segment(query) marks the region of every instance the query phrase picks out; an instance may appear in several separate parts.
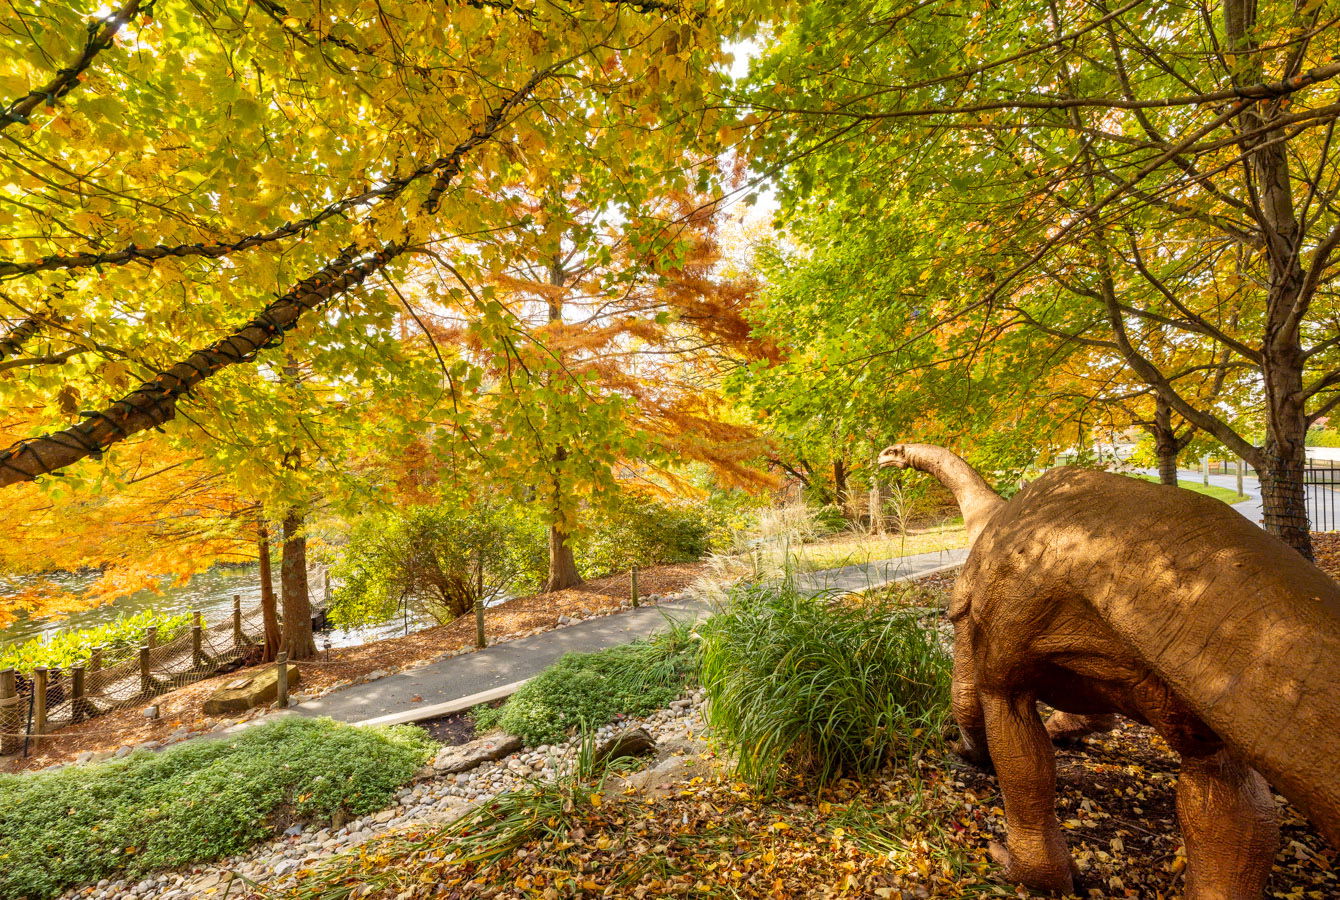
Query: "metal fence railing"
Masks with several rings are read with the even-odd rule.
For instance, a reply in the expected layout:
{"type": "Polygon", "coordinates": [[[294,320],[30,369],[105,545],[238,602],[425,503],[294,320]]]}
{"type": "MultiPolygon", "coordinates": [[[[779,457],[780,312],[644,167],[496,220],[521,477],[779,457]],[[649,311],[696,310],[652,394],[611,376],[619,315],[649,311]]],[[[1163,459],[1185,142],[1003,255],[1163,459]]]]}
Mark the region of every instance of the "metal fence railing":
{"type": "Polygon", "coordinates": [[[1340,464],[1332,461],[1320,462],[1314,461],[1305,469],[1304,474],[1307,507],[1310,526],[1312,531],[1329,531],[1340,530],[1340,464]]]}

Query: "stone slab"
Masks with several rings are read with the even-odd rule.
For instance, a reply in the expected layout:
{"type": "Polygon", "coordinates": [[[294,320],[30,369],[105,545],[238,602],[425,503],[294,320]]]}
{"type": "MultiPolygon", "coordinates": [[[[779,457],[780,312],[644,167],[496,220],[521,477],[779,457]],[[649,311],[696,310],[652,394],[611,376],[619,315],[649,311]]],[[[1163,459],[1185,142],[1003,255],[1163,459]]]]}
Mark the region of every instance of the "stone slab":
{"type": "MultiPolygon", "coordinates": [[[[210,696],[204,703],[204,714],[214,716],[238,713],[274,701],[278,695],[278,666],[268,666],[251,676],[234,679],[210,696]]],[[[300,670],[296,664],[290,663],[286,665],[289,690],[300,684],[300,670]]]]}

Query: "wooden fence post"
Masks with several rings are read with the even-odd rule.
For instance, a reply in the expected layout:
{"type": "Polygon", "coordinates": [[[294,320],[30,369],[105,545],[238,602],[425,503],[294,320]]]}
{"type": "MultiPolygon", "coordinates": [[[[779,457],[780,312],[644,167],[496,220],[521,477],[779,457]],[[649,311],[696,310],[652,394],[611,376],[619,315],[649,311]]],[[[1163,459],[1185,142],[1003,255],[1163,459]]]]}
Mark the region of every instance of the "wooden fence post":
{"type": "Polygon", "coordinates": [[[145,631],[145,643],[151,650],[158,646],[158,626],[149,626],[145,631]]]}
{"type": "Polygon", "coordinates": [[[47,729],[47,708],[48,668],[44,666],[38,666],[33,671],[32,687],[33,709],[33,725],[32,730],[34,734],[45,734],[47,729]]]}
{"type": "Polygon", "coordinates": [[[277,705],[281,708],[287,708],[288,704],[288,696],[287,653],[281,651],[276,655],[277,671],[277,705]]]}
{"type": "Polygon", "coordinates": [[[141,688],[141,692],[147,695],[152,693],[152,680],[150,664],[150,648],[146,645],[142,645],[139,649],[139,661],[141,688]]]}
{"type": "Polygon", "coordinates": [[[203,665],[204,661],[203,646],[203,635],[202,614],[198,610],[193,612],[191,631],[192,651],[192,667],[197,668],[203,665]]]}
{"type": "Polygon", "coordinates": [[[71,723],[76,724],[83,720],[87,711],[87,702],[85,698],[85,668],[81,664],[71,667],[70,677],[71,723]]]}
{"type": "Polygon", "coordinates": [[[1203,485],[1209,486],[1209,479],[1210,459],[1208,453],[1202,457],[1202,477],[1203,485]]]}
{"type": "Polygon", "coordinates": [[[486,640],[484,618],[484,578],[482,552],[477,556],[476,565],[476,600],[475,604],[476,634],[476,648],[483,649],[486,645],[486,640]]]}
{"type": "Polygon", "coordinates": [[[631,606],[638,609],[640,603],[637,576],[638,578],[638,571],[637,567],[633,567],[630,571],[630,584],[631,606]]]}
{"type": "Polygon", "coordinates": [[[101,692],[102,684],[101,679],[95,677],[103,670],[104,663],[105,645],[101,645],[93,647],[86,667],[88,673],[93,676],[89,690],[89,695],[96,695],[101,692]]]}
{"type": "Polygon", "coordinates": [[[240,648],[244,646],[244,640],[242,628],[242,622],[241,599],[240,595],[234,595],[233,602],[233,622],[234,642],[236,647],[240,648]]]}
{"type": "Polygon", "coordinates": [[[22,746],[21,733],[23,726],[23,718],[20,697],[17,690],[17,680],[15,670],[11,668],[0,671],[0,756],[18,753],[22,746]]]}

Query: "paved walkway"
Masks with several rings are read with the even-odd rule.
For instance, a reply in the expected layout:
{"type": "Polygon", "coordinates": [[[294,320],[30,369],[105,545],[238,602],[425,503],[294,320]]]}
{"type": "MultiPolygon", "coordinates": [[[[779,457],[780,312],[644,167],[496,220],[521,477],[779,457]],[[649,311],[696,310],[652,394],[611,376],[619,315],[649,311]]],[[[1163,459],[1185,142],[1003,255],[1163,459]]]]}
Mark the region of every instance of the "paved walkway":
{"type": "MultiPolygon", "coordinates": [[[[294,707],[292,713],[309,716],[326,716],[344,721],[355,722],[401,714],[467,697],[527,679],[542,672],[567,652],[588,652],[626,643],[664,629],[667,619],[694,619],[705,615],[710,604],[704,599],[692,599],[629,610],[489,647],[483,650],[440,660],[418,668],[338,690],[294,707]]],[[[914,578],[962,561],[967,550],[952,550],[880,561],[798,576],[797,585],[804,592],[865,590],[895,581],[914,578]]]]}

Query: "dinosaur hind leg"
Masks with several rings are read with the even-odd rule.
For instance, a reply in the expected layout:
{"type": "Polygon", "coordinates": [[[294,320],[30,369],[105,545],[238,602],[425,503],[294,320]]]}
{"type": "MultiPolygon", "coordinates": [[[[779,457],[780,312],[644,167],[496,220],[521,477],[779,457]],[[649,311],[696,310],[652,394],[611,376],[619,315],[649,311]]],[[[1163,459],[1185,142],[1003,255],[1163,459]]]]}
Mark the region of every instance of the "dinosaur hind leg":
{"type": "Polygon", "coordinates": [[[1072,863],[1055,812],[1055,764],[1053,747],[1031,696],[1007,696],[984,692],[981,697],[990,749],[1004,801],[1007,835],[1007,850],[994,854],[1005,867],[1008,879],[1033,889],[1058,893],[1072,893],[1074,884],[1072,863]]]}
{"type": "Polygon", "coordinates": [[[1223,749],[1203,757],[1184,757],[1177,787],[1177,812],[1188,854],[1186,900],[1260,900],[1279,843],[1275,803],[1265,780],[1255,771],[1223,749]]]}

